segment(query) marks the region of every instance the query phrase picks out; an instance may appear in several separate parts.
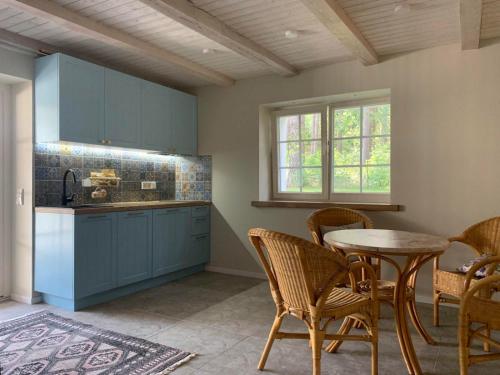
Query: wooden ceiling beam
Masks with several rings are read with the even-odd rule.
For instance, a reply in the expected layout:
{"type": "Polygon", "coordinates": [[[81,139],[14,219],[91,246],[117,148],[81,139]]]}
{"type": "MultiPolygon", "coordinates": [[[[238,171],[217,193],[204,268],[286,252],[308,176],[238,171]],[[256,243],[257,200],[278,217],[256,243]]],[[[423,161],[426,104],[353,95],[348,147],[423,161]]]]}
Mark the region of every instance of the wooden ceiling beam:
{"type": "Polygon", "coordinates": [[[298,73],[297,69],[282,59],[260,45],[240,34],[238,32],[215,17],[186,0],[139,0],[144,4],[154,9],[165,16],[218,43],[239,54],[252,60],[259,61],[270,67],[278,73],[287,76],[293,75],[298,73]]]}
{"type": "Polygon", "coordinates": [[[479,48],[481,27],[482,7],[482,0],[460,0],[460,18],[461,38],[462,50],[476,49],[479,48]]]}
{"type": "Polygon", "coordinates": [[[111,64],[80,53],[71,49],[63,48],[28,37],[5,30],[0,28],[0,42],[16,47],[28,50],[36,54],[43,55],[57,53],[61,53],[99,65],[128,74],[136,76],[140,78],[162,84],[174,88],[182,90],[186,88],[181,86],[180,86],[172,81],[156,75],[151,75],[136,69],[131,69],[111,64]]]}
{"type": "Polygon", "coordinates": [[[300,0],[316,17],[349,51],[365,65],[371,65],[378,63],[378,57],[375,51],[340,5],[337,0],[300,0]]]}
{"type": "Polygon", "coordinates": [[[68,29],[97,40],[148,56],[162,62],[174,65],[186,72],[212,83],[223,86],[229,86],[234,84],[234,80],[228,76],[199,64],[133,36],[115,28],[110,27],[79,14],[47,0],[3,0],[2,2],[21,10],[42,18],[56,23],[68,29]]]}

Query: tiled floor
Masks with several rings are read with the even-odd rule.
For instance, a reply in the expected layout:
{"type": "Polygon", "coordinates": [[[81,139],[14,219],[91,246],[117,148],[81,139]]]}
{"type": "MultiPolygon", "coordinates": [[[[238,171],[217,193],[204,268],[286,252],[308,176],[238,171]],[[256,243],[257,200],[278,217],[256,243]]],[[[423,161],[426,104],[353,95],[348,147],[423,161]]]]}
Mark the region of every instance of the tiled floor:
{"type": "MultiPolygon", "coordinates": [[[[199,354],[196,358],[176,370],[175,375],[208,374],[229,375],[262,374],[256,367],[274,316],[274,305],[271,299],[267,283],[261,280],[210,273],[202,273],[156,288],[79,312],[70,312],[44,305],[29,306],[13,302],[0,303],[0,321],[8,319],[41,309],[48,309],[58,314],[100,327],[143,338],[199,354]]],[[[443,327],[435,328],[431,326],[431,306],[420,304],[419,309],[426,326],[440,345],[434,346],[427,345],[415,333],[414,342],[424,374],[458,374],[456,335],[456,309],[444,307],[442,317],[443,327]]],[[[305,340],[275,341],[264,374],[311,374],[310,348],[305,340]]],[[[324,353],[322,360],[322,374],[370,374],[370,346],[366,343],[345,343],[337,354],[324,353]]],[[[379,374],[406,374],[395,333],[391,310],[384,307],[380,324],[379,374]]],[[[500,374],[500,362],[472,366],[470,374],[500,374]]],[[[305,331],[304,324],[291,318],[284,324],[286,330],[305,331]]]]}

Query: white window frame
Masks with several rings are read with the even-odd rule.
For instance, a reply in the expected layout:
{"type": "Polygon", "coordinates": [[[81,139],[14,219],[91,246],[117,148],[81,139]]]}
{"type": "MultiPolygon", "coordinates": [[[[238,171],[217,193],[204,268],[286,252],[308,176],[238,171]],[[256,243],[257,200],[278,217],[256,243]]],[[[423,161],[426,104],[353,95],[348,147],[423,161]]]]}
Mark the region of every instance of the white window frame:
{"type": "MultiPolygon", "coordinates": [[[[328,200],[328,181],[325,177],[328,172],[327,163],[328,165],[328,128],[327,115],[328,107],[324,105],[320,106],[316,105],[287,109],[273,112],[272,131],[272,161],[273,165],[272,169],[273,181],[273,198],[284,200],[328,200]],[[322,193],[294,192],[279,192],[279,170],[278,129],[277,118],[289,115],[302,115],[310,113],[321,113],[321,126],[322,168],[322,193]]],[[[302,152],[300,156],[302,159],[302,152]]]]}
{"type": "MultiPolygon", "coordinates": [[[[391,176],[390,181],[390,193],[342,193],[333,191],[333,157],[334,111],[338,109],[381,104],[391,104],[390,97],[378,97],[360,100],[346,101],[335,103],[329,103],[322,105],[318,105],[281,109],[273,112],[271,133],[272,141],[272,187],[273,199],[278,200],[307,201],[315,201],[336,202],[343,203],[347,202],[360,203],[390,203],[391,199],[392,185],[392,121],[391,124],[391,131],[388,135],[391,141],[391,159],[389,164],[391,176]],[[277,119],[282,116],[307,114],[308,113],[322,113],[322,176],[323,182],[322,189],[322,193],[315,193],[279,192],[279,173],[278,126],[277,119]]],[[[364,139],[361,133],[360,136],[355,138],[364,139]]],[[[362,164],[360,159],[360,167],[362,170],[362,164]]],[[[360,182],[362,185],[362,174],[360,182]]]]}

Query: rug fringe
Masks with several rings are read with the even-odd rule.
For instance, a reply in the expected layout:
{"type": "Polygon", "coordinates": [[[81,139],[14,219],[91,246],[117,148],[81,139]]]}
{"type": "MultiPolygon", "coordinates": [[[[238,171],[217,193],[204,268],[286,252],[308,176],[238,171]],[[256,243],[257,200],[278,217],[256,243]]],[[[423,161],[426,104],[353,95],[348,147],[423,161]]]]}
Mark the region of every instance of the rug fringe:
{"type": "Polygon", "coordinates": [[[180,361],[175,363],[175,364],[160,372],[155,374],[156,375],[166,375],[170,374],[176,369],[180,366],[186,363],[192,359],[196,356],[196,353],[192,353],[190,354],[180,361]]]}
{"type": "Polygon", "coordinates": [[[30,316],[30,315],[39,314],[43,312],[50,312],[46,309],[41,309],[43,310],[39,310],[27,313],[20,316],[19,316],[5,320],[0,321],[0,324],[9,322],[15,320],[24,318],[30,316]]]}

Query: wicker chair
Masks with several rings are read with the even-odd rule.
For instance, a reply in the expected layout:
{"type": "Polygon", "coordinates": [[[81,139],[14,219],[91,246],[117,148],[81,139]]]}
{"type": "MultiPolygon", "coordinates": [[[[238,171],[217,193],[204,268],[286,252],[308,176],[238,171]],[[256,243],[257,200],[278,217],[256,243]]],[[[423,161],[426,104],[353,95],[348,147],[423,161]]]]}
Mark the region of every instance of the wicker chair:
{"type": "Polygon", "coordinates": [[[500,274],[491,275],[500,262],[500,256],[494,256],[486,259],[473,266],[466,275],[464,286],[464,293],[462,296],[460,306],[458,339],[459,337],[459,351],[460,371],[461,375],[467,375],[469,365],[476,363],[500,359],[500,353],[494,353],[475,355],[470,355],[470,347],[473,339],[478,339],[483,342],[500,349],[500,342],[492,339],[490,336],[490,330],[500,330],[500,301],[483,297],[483,295],[491,295],[492,291],[498,290],[498,285],[500,282],[500,274]],[[480,280],[475,280],[474,273],[482,267],[487,267],[488,271],[490,275],[480,280]],[[479,324],[479,327],[471,327],[472,323],[479,324]]]}
{"type": "MultiPolygon", "coordinates": [[[[449,239],[450,242],[456,241],[468,245],[478,255],[488,254],[491,255],[500,255],[500,217],[495,217],[481,222],[474,225],[465,230],[460,236],[454,237],[449,239]]],[[[460,304],[460,299],[465,291],[464,287],[465,275],[457,271],[441,269],[439,265],[439,257],[436,257],[434,261],[433,279],[434,303],[434,325],[439,327],[439,306],[441,302],[447,303],[460,304]]],[[[473,279],[473,283],[478,280],[473,279]]]]}
{"type": "Polygon", "coordinates": [[[369,296],[349,292],[334,287],[349,273],[364,269],[372,280],[377,280],[374,271],[367,263],[361,262],[348,263],[346,259],[323,247],[302,239],[281,233],[260,229],[250,229],[249,237],[258,254],[260,260],[269,280],[272,296],[276,305],[276,316],[258,366],[261,371],[264,367],[274,340],[287,338],[309,340],[312,349],[313,375],[321,375],[321,351],[324,339],[341,341],[349,340],[370,342],[372,347],[372,375],[376,375],[378,370],[378,305],[376,288],[369,296]],[[327,334],[327,327],[330,322],[348,316],[362,323],[367,330],[367,335],[355,335],[327,334]],[[307,325],[309,333],[293,333],[280,331],[282,320],[287,315],[300,319],[307,325]]]}

